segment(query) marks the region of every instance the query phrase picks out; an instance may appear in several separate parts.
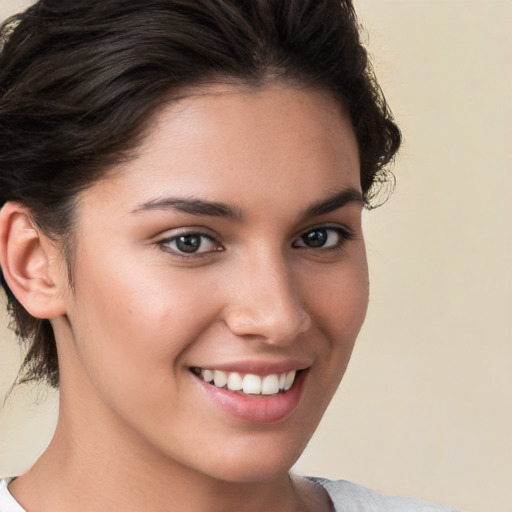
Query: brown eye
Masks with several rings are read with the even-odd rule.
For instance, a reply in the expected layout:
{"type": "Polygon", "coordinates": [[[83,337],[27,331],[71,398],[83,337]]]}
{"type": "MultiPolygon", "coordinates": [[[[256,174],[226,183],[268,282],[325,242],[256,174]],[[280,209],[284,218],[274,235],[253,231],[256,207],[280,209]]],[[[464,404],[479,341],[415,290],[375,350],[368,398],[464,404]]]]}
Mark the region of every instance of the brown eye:
{"type": "Polygon", "coordinates": [[[302,235],[301,239],[306,246],[316,248],[324,246],[328,240],[329,236],[327,230],[323,229],[322,230],[318,229],[319,230],[314,230],[302,235]]]}
{"type": "Polygon", "coordinates": [[[202,240],[200,235],[184,235],[176,238],[175,240],[175,244],[178,250],[182,252],[188,253],[192,253],[196,252],[201,248],[202,240]]]}
{"type": "Polygon", "coordinates": [[[176,236],[163,240],[160,244],[168,251],[180,254],[202,254],[221,250],[221,248],[213,238],[203,233],[183,233],[176,236]]]}
{"type": "Polygon", "coordinates": [[[299,239],[292,245],[295,247],[303,247],[313,249],[334,249],[340,247],[348,240],[352,237],[352,233],[345,229],[338,227],[327,227],[323,228],[316,228],[308,231],[301,235],[299,239]]]}

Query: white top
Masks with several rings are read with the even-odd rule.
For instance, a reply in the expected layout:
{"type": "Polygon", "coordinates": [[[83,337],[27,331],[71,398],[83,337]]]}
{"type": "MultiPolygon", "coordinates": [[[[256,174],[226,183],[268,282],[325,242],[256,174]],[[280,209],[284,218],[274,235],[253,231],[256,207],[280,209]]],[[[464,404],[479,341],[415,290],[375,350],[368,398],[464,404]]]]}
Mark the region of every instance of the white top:
{"type": "Polygon", "coordinates": [[[17,502],[12,496],[8,490],[7,485],[13,479],[11,478],[0,480],[0,512],[26,512],[17,502]]]}
{"type": "MultiPolygon", "coordinates": [[[[311,478],[311,480],[322,486],[329,494],[337,512],[457,512],[456,510],[422,500],[393,496],[388,496],[355,484],[342,480],[335,481],[319,478],[311,478]]],[[[26,512],[12,496],[7,487],[12,478],[0,479],[0,512],[26,512]]]]}

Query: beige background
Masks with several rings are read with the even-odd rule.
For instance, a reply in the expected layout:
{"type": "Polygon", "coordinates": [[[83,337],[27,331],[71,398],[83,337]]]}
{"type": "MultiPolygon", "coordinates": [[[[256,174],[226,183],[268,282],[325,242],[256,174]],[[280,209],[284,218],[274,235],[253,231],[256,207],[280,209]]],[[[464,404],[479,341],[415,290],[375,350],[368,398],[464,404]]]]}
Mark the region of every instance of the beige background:
{"type": "MultiPolygon", "coordinates": [[[[356,0],[356,6],[369,34],[369,44],[381,82],[405,135],[405,145],[395,168],[399,186],[385,208],[365,214],[372,287],[369,314],[346,378],[321,426],[297,466],[298,472],[349,479],[386,492],[420,496],[453,505],[469,512],[512,512],[512,226],[512,161],[510,124],[512,117],[512,2],[507,0],[356,0]]],[[[0,413],[0,476],[26,469],[50,437],[57,408],[55,395],[40,389],[17,390],[0,413]]],[[[15,376],[18,350],[2,327],[0,351],[0,399],[15,376]]],[[[0,0],[0,18],[29,2],[0,0]]]]}

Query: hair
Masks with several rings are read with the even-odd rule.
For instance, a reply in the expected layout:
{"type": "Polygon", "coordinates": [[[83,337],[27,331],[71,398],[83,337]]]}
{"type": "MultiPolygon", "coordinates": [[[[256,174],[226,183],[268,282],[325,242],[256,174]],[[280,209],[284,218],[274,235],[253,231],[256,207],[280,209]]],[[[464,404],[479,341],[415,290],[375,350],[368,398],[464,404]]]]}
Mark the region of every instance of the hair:
{"type": "MultiPolygon", "coordinates": [[[[69,250],[72,241],[74,204],[78,194],[103,176],[111,168],[130,156],[141,143],[147,123],[160,106],[185,88],[212,82],[237,82],[256,87],[274,81],[306,86],[333,94],[349,114],[358,144],[362,192],[369,207],[377,187],[400,145],[401,137],[379,86],[360,38],[358,21],[351,0],[86,0],[41,0],[25,11],[8,19],[0,30],[0,208],[8,201],[16,201],[26,206],[38,228],[69,250]]],[[[56,344],[50,320],[33,318],[16,299],[0,273],[16,335],[28,345],[17,383],[40,380],[58,388],[59,376],[56,344]]]]}

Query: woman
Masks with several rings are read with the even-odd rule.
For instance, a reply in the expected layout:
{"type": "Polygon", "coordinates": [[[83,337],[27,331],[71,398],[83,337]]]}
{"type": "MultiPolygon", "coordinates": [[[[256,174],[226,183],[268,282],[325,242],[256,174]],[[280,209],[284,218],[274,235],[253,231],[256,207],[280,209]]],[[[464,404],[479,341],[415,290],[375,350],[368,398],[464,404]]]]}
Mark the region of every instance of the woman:
{"type": "Polygon", "coordinates": [[[356,16],[350,1],[106,0],[43,0],[4,27],[0,69],[0,205],[0,261],[3,283],[19,337],[30,344],[20,380],[42,379],[60,388],[60,412],[55,437],[30,471],[0,486],[0,512],[81,510],[210,511],[447,510],[424,501],[384,496],[352,484],[290,476],[289,471],[311,437],[343,375],[367,308],[368,278],[360,211],[371,201],[383,171],[399,147],[400,136],[372,74],[358,36],[356,16]]]}

